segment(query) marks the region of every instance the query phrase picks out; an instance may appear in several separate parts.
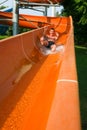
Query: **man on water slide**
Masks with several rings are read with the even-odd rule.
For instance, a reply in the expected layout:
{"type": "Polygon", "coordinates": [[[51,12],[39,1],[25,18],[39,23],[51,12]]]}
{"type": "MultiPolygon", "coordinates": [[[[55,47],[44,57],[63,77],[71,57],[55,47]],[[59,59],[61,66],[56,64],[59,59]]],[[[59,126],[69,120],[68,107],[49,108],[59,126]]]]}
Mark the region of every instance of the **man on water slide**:
{"type": "Polygon", "coordinates": [[[41,45],[43,45],[47,48],[51,49],[52,52],[56,50],[56,42],[58,39],[59,35],[55,30],[54,28],[50,28],[49,33],[45,35],[40,38],[41,45]]]}

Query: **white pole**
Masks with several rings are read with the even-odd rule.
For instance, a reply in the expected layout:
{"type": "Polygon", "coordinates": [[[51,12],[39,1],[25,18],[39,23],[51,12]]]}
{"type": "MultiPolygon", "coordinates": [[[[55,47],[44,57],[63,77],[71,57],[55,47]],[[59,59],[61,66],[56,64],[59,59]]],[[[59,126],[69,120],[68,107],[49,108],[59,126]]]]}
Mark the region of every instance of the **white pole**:
{"type": "Polygon", "coordinates": [[[18,34],[18,24],[19,14],[19,10],[17,2],[17,0],[13,0],[13,35],[14,35],[18,34]]]}
{"type": "Polygon", "coordinates": [[[54,17],[56,16],[56,8],[57,7],[53,6],[51,8],[52,13],[51,16],[54,17]]]}

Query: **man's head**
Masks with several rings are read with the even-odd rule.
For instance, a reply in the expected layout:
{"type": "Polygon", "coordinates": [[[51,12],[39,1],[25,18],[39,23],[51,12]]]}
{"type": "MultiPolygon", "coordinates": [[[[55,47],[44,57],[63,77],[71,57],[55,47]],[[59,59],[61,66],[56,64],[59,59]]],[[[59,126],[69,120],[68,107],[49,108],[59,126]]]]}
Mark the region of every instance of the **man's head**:
{"type": "Polygon", "coordinates": [[[54,28],[50,28],[49,32],[50,34],[54,34],[55,33],[55,29],[54,28]]]}

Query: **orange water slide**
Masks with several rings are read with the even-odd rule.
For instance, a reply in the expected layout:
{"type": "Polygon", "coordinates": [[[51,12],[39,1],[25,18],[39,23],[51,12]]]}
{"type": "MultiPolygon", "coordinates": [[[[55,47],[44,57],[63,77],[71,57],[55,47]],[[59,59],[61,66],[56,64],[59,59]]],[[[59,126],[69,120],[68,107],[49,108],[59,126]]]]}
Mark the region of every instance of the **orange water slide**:
{"type": "MultiPolygon", "coordinates": [[[[66,18],[62,17],[64,18],[61,17],[53,17],[39,16],[28,15],[20,14],[19,17],[19,26],[23,27],[36,29],[37,28],[43,27],[49,25],[55,26],[55,28],[61,24],[62,22],[62,24],[66,22],[68,22],[66,21],[70,19],[66,18]]],[[[3,20],[0,20],[0,24],[5,24],[10,25],[14,24],[12,22],[12,13],[10,12],[4,12],[0,11],[0,18],[3,20]],[[11,20],[8,20],[9,19],[11,20]]]]}
{"type": "Polygon", "coordinates": [[[59,3],[60,3],[64,0],[20,0],[20,2],[28,2],[41,3],[54,3],[52,4],[59,3]]]}
{"type": "Polygon", "coordinates": [[[55,29],[59,32],[60,36],[57,42],[58,48],[56,52],[48,54],[42,51],[42,47],[40,44],[40,38],[46,30],[50,28],[50,25],[21,34],[0,41],[0,129],[3,130],[81,130],[79,102],[78,85],[76,69],[75,56],[74,47],[73,26],[71,17],[61,17],[60,22],[55,20],[56,21],[54,24],[58,23],[55,29]],[[62,43],[62,45],[59,44],[62,43]]]}

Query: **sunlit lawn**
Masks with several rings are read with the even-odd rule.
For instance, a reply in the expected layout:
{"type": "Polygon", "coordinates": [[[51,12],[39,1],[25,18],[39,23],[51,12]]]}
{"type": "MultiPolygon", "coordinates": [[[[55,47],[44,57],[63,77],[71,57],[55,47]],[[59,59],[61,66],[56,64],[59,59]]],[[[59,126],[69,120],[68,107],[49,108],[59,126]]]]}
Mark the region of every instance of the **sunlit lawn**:
{"type": "Polygon", "coordinates": [[[9,37],[10,36],[4,35],[0,35],[0,40],[4,39],[9,37]]]}
{"type": "Polygon", "coordinates": [[[82,130],[87,130],[87,48],[86,47],[76,46],[75,48],[76,52],[76,56],[77,68],[78,78],[79,84],[79,88],[80,102],[81,117],[82,126],[82,130]]]}

